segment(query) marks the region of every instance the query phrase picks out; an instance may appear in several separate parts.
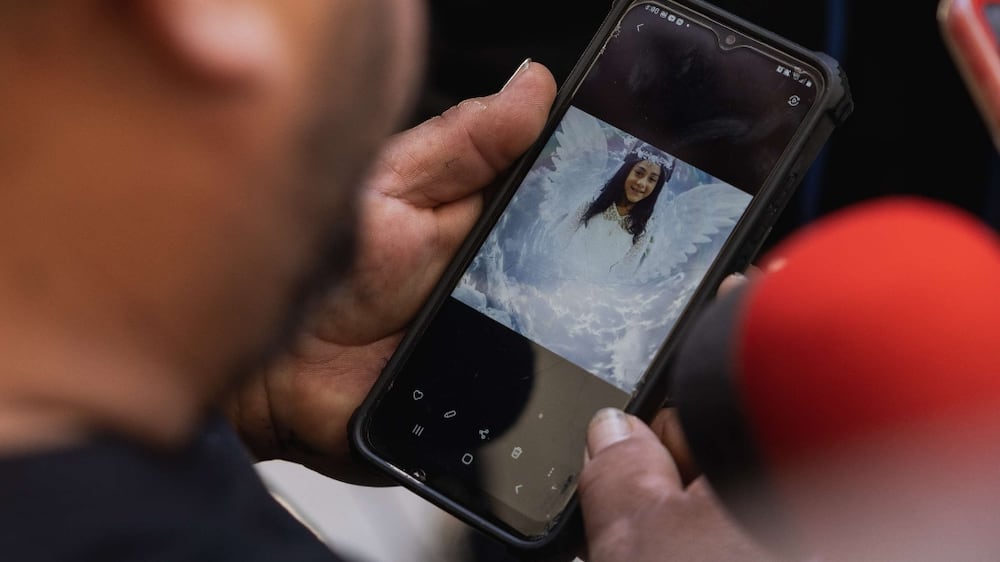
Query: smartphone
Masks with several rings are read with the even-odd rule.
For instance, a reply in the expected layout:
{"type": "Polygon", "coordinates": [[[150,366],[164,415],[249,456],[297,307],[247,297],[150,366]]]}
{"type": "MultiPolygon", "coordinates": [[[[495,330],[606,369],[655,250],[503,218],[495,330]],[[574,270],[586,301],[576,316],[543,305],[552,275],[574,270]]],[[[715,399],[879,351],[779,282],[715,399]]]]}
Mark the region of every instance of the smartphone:
{"type": "Polygon", "coordinates": [[[713,297],[722,278],[747,266],[827,138],[851,112],[853,105],[844,72],[832,58],[792,43],[709,4],[697,0],[623,1],[616,3],[561,88],[542,136],[511,170],[352,420],[351,440],[358,456],[406,487],[519,553],[537,553],[564,547],[580,537],[576,487],[583,463],[587,423],[599,408],[614,405],[648,420],[667,399],[665,373],[677,341],[694,314],[713,297]]]}
{"type": "Polygon", "coordinates": [[[988,129],[995,146],[1000,151],[1000,0],[941,0],[937,13],[940,29],[946,45],[988,129]]]}

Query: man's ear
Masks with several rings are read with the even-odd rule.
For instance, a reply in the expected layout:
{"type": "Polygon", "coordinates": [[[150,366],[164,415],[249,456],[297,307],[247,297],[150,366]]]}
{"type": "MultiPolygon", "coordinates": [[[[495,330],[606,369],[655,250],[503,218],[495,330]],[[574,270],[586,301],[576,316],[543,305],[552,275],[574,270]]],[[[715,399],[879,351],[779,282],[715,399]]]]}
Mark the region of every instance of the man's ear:
{"type": "Polygon", "coordinates": [[[283,54],[284,47],[276,15],[268,11],[269,2],[254,0],[135,0],[138,13],[162,52],[173,58],[183,71],[190,72],[199,78],[229,85],[247,85],[267,82],[287,64],[283,54]]]}

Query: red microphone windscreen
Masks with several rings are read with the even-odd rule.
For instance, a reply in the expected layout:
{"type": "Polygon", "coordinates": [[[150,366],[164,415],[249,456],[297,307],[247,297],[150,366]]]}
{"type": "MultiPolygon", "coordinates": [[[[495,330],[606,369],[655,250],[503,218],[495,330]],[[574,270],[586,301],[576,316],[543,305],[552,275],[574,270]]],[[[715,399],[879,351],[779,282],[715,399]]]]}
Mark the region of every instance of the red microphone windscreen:
{"type": "Polygon", "coordinates": [[[841,210],[799,231],[766,255],[760,264],[765,273],[749,285],[737,318],[734,385],[777,510],[796,527],[793,534],[828,559],[933,560],[1000,559],[1000,242],[996,233],[971,214],[942,203],[902,196],[871,201],[841,210]]]}
{"type": "Polygon", "coordinates": [[[748,413],[764,455],[774,461],[803,455],[869,432],[975,408],[1000,406],[1000,243],[995,233],[973,217],[950,206],[916,198],[898,197],[857,205],[811,225],[768,253],[759,265],[768,273],[754,289],[744,312],[737,355],[748,413]]]}

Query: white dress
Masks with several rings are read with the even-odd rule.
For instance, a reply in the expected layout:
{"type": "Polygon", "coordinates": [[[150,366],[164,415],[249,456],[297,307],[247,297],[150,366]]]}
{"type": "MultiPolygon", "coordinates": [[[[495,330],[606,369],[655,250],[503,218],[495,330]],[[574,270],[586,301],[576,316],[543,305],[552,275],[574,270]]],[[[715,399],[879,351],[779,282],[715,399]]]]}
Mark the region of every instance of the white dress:
{"type": "Polygon", "coordinates": [[[648,246],[648,238],[644,233],[633,243],[633,235],[626,230],[627,217],[620,214],[616,205],[612,204],[604,212],[594,216],[585,224],[581,220],[587,204],[568,216],[560,234],[564,240],[564,262],[569,266],[568,271],[593,275],[597,279],[605,279],[609,276],[625,283],[636,271],[648,246]]]}

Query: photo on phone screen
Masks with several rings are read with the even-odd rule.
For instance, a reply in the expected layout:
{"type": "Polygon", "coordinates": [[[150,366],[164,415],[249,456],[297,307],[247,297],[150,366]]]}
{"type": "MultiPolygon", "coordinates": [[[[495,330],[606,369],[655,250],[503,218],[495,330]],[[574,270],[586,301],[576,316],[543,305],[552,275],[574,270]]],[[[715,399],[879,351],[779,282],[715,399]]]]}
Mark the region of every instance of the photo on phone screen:
{"type": "Polygon", "coordinates": [[[455,299],[628,394],[632,392],[749,202],[752,196],[575,107],[571,106],[452,294],[455,299]]]}
{"type": "Polygon", "coordinates": [[[544,540],[565,521],[583,462],[586,428],[595,411],[608,405],[632,411],[641,400],[663,400],[646,392],[659,375],[691,303],[703,301],[716,283],[764,232],[833,126],[825,123],[834,107],[850,98],[829,60],[749,27],[702,3],[636,1],[617,8],[561,92],[548,127],[485,216],[409,332],[355,419],[353,438],[362,455],[415,491],[481,529],[520,547],[544,540]]]}

